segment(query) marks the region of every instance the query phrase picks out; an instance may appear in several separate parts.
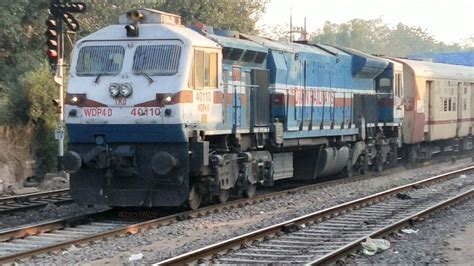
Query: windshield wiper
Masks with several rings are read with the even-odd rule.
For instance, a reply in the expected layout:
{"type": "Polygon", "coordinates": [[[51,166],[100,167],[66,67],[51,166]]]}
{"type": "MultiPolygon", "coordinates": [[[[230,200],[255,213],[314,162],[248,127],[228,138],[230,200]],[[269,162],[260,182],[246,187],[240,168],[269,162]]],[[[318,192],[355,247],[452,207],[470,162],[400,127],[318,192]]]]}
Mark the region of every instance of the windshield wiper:
{"type": "Polygon", "coordinates": [[[100,77],[106,74],[107,73],[99,73],[94,81],[96,83],[98,83],[100,79],[100,77]]]}
{"type": "Polygon", "coordinates": [[[138,74],[143,76],[148,80],[149,84],[153,83],[154,81],[147,73],[143,72],[139,72],[138,74]]]}

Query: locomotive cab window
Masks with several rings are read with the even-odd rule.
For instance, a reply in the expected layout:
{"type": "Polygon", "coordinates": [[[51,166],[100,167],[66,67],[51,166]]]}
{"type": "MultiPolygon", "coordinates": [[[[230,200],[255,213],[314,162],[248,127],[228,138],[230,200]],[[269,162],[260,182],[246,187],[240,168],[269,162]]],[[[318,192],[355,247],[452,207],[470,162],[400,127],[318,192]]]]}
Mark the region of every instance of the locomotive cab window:
{"type": "Polygon", "coordinates": [[[382,78],[379,80],[379,84],[380,92],[383,93],[391,93],[392,91],[391,84],[391,80],[387,78],[382,78]]]}
{"type": "Polygon", "coordinates": [[[136,74],[145,73],[149,75],[173,75],[178,72],[179,62],[181,51],[181,47],[176,44],[159,44],[157,45],[141,45],[137,47],[135,53],[133,61],[133,72],[136,74]]]}
{"type": "Polygon", "coordinates": [[[79,76],[112,75],[117,75],[122,68],[123,61],[125,50],[122,46],[114,45],[116,46],[86,46],[80,49],[77,62],[76,69],[76,74],[79,76]]]}
{"type": "Polygon", "coordinates": [[[190,75],[188,84],[190,88],[200,89],[205,88],[217,88],[217,52],[207,52],[196,50],[194,53],[193,61],[191,67],[190,75]]]}

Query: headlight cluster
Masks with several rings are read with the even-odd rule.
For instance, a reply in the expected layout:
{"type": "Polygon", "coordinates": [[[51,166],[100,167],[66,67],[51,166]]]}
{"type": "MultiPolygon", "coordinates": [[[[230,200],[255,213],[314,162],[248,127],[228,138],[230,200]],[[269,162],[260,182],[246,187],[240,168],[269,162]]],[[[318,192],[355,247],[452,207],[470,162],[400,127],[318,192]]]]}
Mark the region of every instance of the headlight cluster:
{"type": "Polygon", "coordinates": [[[127,97],[131,95],[133,91],[133,89],[131,85],[127,83],[121,84],[116,83],[112,83],[109,88],[110,95],[113,97],[116,97],[120,95],[120,96],[127,97]]]}

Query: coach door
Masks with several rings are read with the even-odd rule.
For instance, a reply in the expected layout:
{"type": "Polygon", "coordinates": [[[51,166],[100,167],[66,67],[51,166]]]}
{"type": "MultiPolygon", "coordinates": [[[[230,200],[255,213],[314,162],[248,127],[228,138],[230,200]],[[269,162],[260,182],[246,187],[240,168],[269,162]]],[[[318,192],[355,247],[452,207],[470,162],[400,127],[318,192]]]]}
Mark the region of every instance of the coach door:
{"type": "Polygon", "coordinates": [[[269,124],[270,110],[270,104],[269,81],[269,74],[268,70],[262,69],[251,69],[251,104],[252,108],[251,113],[251,119],[253,119],[252,126],[265,126],[269,124]]]}
{"type": "Polygon", "coordinates": [[[458,82],[457,93],[457,136],[467,136],[470,132],[471,123],[470,118],[471,118],[470,107],[470,99],[472,91],[469,90],[469,83],[458,82]]]}
{"type": "MultiPolygon", "coordinates": [[[[425,140],[430,140],[434,137],[433,136],[432,137],[434,125],[430,127],[430,121],[434,121],[436,119],[434,113],[434,107],[433,105],[435,101],[436,94],[434,90],[434,81],[428,80],[426,82],[425,92],[425,96],[422,102],[423,103],[424,113],[424,124],[425,140]],[[426,135],[427,134],[429,135],[428,139],[426,135]]],[[[417,102],[417,108],[421,109],[420,105],[419,107],[417,102]]]]}

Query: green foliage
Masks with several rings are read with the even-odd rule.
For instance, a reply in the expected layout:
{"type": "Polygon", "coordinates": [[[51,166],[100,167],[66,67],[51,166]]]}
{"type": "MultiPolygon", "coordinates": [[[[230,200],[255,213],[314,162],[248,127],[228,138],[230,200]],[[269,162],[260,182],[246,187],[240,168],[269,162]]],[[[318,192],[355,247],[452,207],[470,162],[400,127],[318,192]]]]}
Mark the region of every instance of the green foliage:
{"type": "Polygon", "coordinates": [[[84,36],[99,29],[116,22],[119,14],[123,13],[131,9],[142,7],[151,8],[175,14],[179,14],[182,18],[182,23],[186,25],[192,24],[199,22],[212,26],[216,28],[238,30],[244,32],[253,32],[255,28],[255,23],[264,12],[266,3],[270,0],[202,0],[198,1],[192,0],[145,0],[141,1],[127,0],[86,0],[87,8],[86,14],[77,14],[81,27],[80,35],[84,36]]]}
{"type": "Polygon", "coordinates": [[[160,10],[181,15],[184,24],[193,24],[197,22],[203,23],[220,29],[225,29],[236,30],[249,33],[254,31],[256,22],[265,11],[265,4],[269,1],[259,0],[203,0],[199,1],[187,0],[176,0],[174,1],[165,1],[163,5],[159,5],[160,10]]]}
{"type": "Polygon", "coordinates": [[[34,143],[37,165],[36,170],[37,174],[43,174],[54,169],[56,162],[56,142],[54,138],[54,131],[56,123],[56,109],[52,103],[52,101],[57,93],[48,67],[45,62],[38,69],[25,73],[19,80],[17,88],[11,95],[11,103],[9,109],[11,113],[10,124],[19,123],[24,124],[29,121],[33,122],[35,129],[34,136],[34,143]]]}
{"type": "Polygon", "coordinates": [[[44,0],[33,1],[25,0],[2,0],[0,3],[0,19],[2,27],[0,29],[0,74],[0,82],[6,83],[8,87],[13,88],[18,76],[32,69],[40,63],[44,44],[43,39],[44,26],[44,21],[47,16],[48,1],[44,0]]]}
{"type": "Polygon", "coordinates": [[[458,44],[447,45],[446,43],[436,41],[427,31],[419,27],[410,27],[400,23],[394,28],[390,27],[380,19],[372,20],[354,19],[348,22],[340,24],[335,24],[328,22],[325,23],[322,29],[312,35],[311,41],[314,42],[353,48],[372,54],[380,54],[394,56],[407,56],[411,54],[426,52],[432,53],[441,52],[449,52],[462,50],[468,47],[463,47],[458,44]]]}

